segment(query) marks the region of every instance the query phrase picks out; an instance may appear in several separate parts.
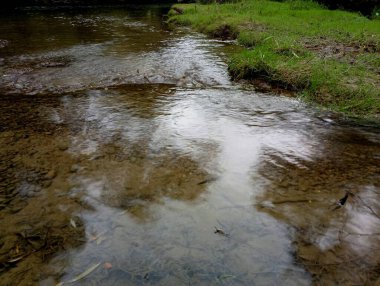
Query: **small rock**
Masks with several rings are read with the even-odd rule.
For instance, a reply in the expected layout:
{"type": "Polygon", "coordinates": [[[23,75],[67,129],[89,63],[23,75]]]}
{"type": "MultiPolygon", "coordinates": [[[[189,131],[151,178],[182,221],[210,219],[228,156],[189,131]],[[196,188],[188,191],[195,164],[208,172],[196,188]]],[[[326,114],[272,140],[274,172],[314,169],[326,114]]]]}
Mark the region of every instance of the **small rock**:
{"type": "Polygon", "coordinates": [[[58,145],[59,150],[64,151],[66,151],[69,147],[68,143],[66,142],[60,142],[58,145]]]}
{"type": "Polygon", "coordinates": [[[0,48],[3,48],[9,45],[9,41],[8,40],[0,39],[0,48]]]}
{"type": "Polygon", "coordinates": [[[34,250],[38,250],[42,248],[44,246],[45,242],[42,238],[39,237],[39,239],[28,239],[28,243],[32,246],[34,250]]]}
{"type": "Polygon", "coordinates": [[[70,170],[71,173],[75,173],[80,170],[80,166],[76,164],[72,165],[72,166],[70,170]]]}
{"type": "Polygon", "coordinates": [[[91,160],[97,160],[105,157],[103,156],[105,155],[98,154],[96,154],[89,159],[91,160]]]}
{"type": "Polygon", "coordinates": [[[46,179],[51,180],[55,178],[56,176],[56,171],[53,169],[49,171],[45,176],[46,179]]]}
{"type": "Polygon", "coordinates": [[[13,214],[17,213],[22,210],[25,206],[23,205],[18,205],[20,204],[16,205],[15,205],[10,208],[10,212],[13,214]]]}
{"type": "Polygon", "coordinates": [[[47,188],[51,186],[52,182],[51,180],[48,180],[46,181],[42,184],[43,188],[47,188]]]}

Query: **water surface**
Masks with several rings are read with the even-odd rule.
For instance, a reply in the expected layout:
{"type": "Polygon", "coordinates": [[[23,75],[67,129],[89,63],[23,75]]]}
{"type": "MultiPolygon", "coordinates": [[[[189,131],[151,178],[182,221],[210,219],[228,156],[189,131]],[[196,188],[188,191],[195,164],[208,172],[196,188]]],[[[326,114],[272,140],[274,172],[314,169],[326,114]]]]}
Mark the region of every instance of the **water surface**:
{"type": "Polygon", "coordinates": [[[335,115],[316,110],[295,99],[271,93],[261,93],[252,86],[231,82],[227,73],[225,55],[231,44],[213,40],[189,31],[167,29],[163,23],[165,7],[113,7],[58,10],[32,9],[1,17],[0,22],[0,239],[0,285],[53,285],[71,280],[90,269],[78,285],[337,285],[375,285],[379,283],[380,259],[380,140],[379,127],[358,125],[335,115]],[[348,200],[340,208],[337,203],[346,195],[348,200]]]}

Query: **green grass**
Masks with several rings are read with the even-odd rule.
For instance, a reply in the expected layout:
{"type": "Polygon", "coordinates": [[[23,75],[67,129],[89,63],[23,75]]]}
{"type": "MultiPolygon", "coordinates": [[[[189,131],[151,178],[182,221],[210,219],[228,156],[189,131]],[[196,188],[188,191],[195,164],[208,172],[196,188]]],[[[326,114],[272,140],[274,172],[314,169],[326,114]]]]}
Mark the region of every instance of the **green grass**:
{"type": "Polygon", "coordinates": [[[194,4],[174,5],[183,10],[183,15],[171,10],[169,22],[182,25],[189,25],[199,31],[215,37],[236,38],[246,49],[231,56],[229,67],[230,74],[235,79],[249,79],[260,77],[289,89],[296,90],[304,100],[314,102],[331,109],[355,116],[380,118],[380,21],[366,18],[355,13],[328,10],[311,1],[296,0],[285,2],[274,2],[266,0],[243,0],[239,3],[202,5],[194,4]]]}

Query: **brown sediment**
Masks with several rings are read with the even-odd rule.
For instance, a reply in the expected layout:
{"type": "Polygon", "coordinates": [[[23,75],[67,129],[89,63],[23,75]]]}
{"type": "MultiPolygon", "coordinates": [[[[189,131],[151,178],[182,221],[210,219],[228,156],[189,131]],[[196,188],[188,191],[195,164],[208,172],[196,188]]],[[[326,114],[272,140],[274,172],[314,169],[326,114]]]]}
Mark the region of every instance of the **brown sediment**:
{"type": "Polygon", "coordinates": [[[73,214],[79,211],[81,207],[68,194],[70,186],[67,182],[67,169],[75,160],[60,150],[58,146],[60,142],[46,135],[30,134],[26,140],[21,132],[8,131],[0,133],[1,157],[0,165],[3,170],[0,192],[2,208],[0,212],[0,268],[3,285],[30,285],[31,281],[37,282],[47,274],[43,266],[51,257],[61,251],[82,245],[84,241],[84,226],[79,217],[75,218],[73,214]],[[46,156],[60,160],[59,166],[53,161],[46,160],[46,156]],[[76,229],[69,222],[73,219],[77,220],[76,229]],[[19,135],[22,139],[15,140],[19,135]]]}
{"type": "Polygon", "coordinates": [[[257,206],[259,210],[265,212],[290,225],[294,230],[293,242],[295,262],[303,265],[312,275],[314,283],[326,285],[331,284],[347,284],[376,285],[380,263],[378,255],[380,240],[378,233],[380,226],[380,206],[377,201],[375,191],[379,186],[373,183],[380,181],[380,167],[377,159],[372,156],[380,151],[376,143],[355,136],[346,138],[336,135],[340,142],[330,146],[322,158],[316,158],[310,161],[288,162],[282,158],[270,155],[267,162],[262,164],[260,173],[271,181],[262,194],[257,197],[257,206]],[[344,205],[336,206],[347,191],[349,195],[344,205]],[[365,146],[358,151],[357,146],[350,143],[359,142],[365,146]],[[366,223],[371,224],[370,228],[366,227],[366,223]],[[365,216],[366,222],[362,221],[365,216]]]}
{"type": "MultiPolygon", "coordinates": [[[[100,182],[102,187],[99,199],[105,204],[126,211],[137,219],[146,219],[149,215],[149,206],[154,203],[159,203],[161,199],[167,197],[180,200],[194,200],[205,190],[207,183],[198,183],[207,181],[207,174],[193,158],[177,154],[175,151],[163,150],[153,153],[149,151],[148,142],[129,142],[116,134],[109,140],[100,141],[95,155],[70,151],[76,147],[72,142],[72,138],[81,134],[83,126],[87,124],[68,111],[62,111],[61,98],[18,98],[13,99],[10,105],[7,99],[0,100],[0,158],[1,176],[0,181],[0,269],[3,285],[29,285],[50,277],[57,279],[63,270],[49,267],[47,262],[57,254],[79,247],[86,242],[85,223],[81,218],[80,212],[93,210],[92,203],[86,199],[86,189],[88,182],[100,182]],[[50,110],[57,109],[73,125],[54,123],[48,115],[50,110]]],[[[130,97],[127,104],[132,112],[142,120],[156,116],[154,112],[154,100],[147,93],[142,102],[140,97],[130,97]]],[[[128,86],[130,94],[144,92],[144,88],[140,86],[128,86]]],[[[169,87],[153,86],[150,92],[152,96],[169,87]]],[[[121,85],[118,90],[127,88],[121,85]]]]}
{"type": "Polygon", "coordinates": [[[98,152],[103,155],[91,162],[86,162],[85,169],[76,184],[84,189],[89,180],[100,183],[101,188],[100,199],[104,203],[110,206],[122,209],[140,219],[145,219],[149,217],[149,206],[153,203],[159,203],[162,198],[167,197],[174,199],[187,201],[196,199],[205,189],[205,184],[197,184],[205,181],[208,177],[207,172],[201,169],[198,163],[191,158],[168,151],[162,150],[156,155],[149,152],[149,148],[142,142],[135,144],[128,144],[129,148],[126,150],[117,145],[109,144],[102,147],[98,152]]]}

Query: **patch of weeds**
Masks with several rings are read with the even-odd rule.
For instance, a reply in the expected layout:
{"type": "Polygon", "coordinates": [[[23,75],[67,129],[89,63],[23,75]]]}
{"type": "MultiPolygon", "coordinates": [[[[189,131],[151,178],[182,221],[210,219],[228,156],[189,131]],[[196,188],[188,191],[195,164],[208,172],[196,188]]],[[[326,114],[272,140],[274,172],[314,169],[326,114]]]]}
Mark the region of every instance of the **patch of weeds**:
{"type": "Polygon", "coordinates": [[[243,31],[239,33],[238,38],[238,42],[244,46],[248,48],[254,47],[261,44],[266,41],[272,37],[270,34],[263,32],[262,32],[243,31]]]}
{"type": "Polygon", "coordinates": [[[378,53],[361,53],[363,54],[359,54],[356,59],[356,64],[364,69],[368,69],[367,68],[378,74],[380,74],[380,54],[378,53]]]}

